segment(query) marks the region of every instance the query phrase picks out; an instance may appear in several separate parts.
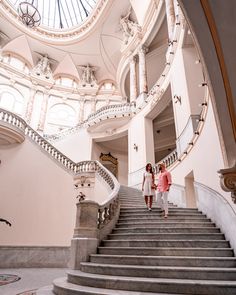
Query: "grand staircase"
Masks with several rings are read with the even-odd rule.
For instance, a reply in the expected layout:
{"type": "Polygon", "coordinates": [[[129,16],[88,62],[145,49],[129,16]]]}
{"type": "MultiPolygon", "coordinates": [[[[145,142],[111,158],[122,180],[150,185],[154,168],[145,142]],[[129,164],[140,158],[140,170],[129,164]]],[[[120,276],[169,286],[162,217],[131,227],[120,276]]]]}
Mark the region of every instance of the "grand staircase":
{"type": "MultiPolygon", "coordinates": [[[[100,245],[97,254],[90,255],[90,261],[81,263],[81,270],[69,270],[66,278],[56,279],[53,284],[55,294],[62,295],[86,294],[107,295],[118,294],[116,295],[175,294],[236,295],[236,259],[228,241],[216,226],[204,215],[196,209],[178,208],[170,204],[169,219],[164,219],[161,210],[154,205],[153,210],[149,212],[144,204],[142,194],[138,190],[122,187],[120,193],[121,210],[120,217],[115,229],[100,245]]],[[[45,288],[38,291],[37,295],[46,294],[54,294],[50,289],[45,288]]]]}

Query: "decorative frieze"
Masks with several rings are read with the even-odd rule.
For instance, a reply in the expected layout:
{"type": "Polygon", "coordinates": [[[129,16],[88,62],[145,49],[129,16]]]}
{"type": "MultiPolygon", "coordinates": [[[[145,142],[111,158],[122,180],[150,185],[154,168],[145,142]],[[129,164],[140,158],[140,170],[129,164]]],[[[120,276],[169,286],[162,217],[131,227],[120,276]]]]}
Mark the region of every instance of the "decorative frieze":
{"type": "Polygon", "coordinates": [[[142,30],[142,29],[137,22],[135,22],[130,19],[131,9],[129,9],[128,14],[123,17],[120,18],[120,23],[123,33],[123,43],[124,45],[128,45],[128,44],[133,37],[134,37],[135,33],[143,31],[142,30]]]}
{"type": "Polygon", "coordinates": [[[48,55],[47,54],[45,55],[41,55],[41,57],[40,59],[32,71],[32,74],[38,76],[42,77],[46,79],[53,79],[53,77],[50,62],[51,64],[52,59],[49,59],[48,55]]]}
{"type": "Polygon", "coordinates": [[[86,65],[81,65],[77,67],[81,70],[82,70],[81,81],[81,85],[84,87],[88,85],[93,85],[97,84],[97,80],[95,76],[95,73],[97,69],[97,67],[91,66],[88,64],[86,65]]]}

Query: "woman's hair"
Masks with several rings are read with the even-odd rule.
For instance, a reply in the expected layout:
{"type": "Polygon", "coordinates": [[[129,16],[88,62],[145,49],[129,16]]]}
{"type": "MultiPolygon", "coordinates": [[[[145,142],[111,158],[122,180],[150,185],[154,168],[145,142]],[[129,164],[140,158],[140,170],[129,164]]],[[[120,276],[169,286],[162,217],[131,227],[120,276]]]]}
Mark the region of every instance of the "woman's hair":
{"type": "Polygon", "coordinates": [[[147,163],[146,168],[147,173],[148,171],[148,167],[150,164],[151,169],[150,167],[150,173],[154,174],[153,173],[153,171],[151,163],[147,163]]]}

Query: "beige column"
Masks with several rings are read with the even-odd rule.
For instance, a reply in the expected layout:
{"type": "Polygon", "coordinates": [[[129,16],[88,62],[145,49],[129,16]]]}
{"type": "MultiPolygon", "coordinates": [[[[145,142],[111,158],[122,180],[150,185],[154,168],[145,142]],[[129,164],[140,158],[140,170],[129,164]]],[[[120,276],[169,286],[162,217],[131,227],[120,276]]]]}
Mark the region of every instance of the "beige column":
{"type": "Polygon", "coordinates": [[[147,47],[143,46],[142,46],[139,51],[138,53],[139,57],[139,88],[140,94],[148,92],[147,81],[146,62],[146,57],[147,47]]]}
{"type": "Polygon", "coordinates": [[[81,100],[80,102],[79,111],[79,123],[83,122],[84,120],[84,108],[85,100],[81,100]]]}
{"type": "Polygon", "coordinates": [[[95,113],[96,111],[96,101],[95,97],[92,97],[91,100],[91,113],[95,113]]]}
{"type": "Polygon", "coordinates": [[[40,118],[39,122],[38,129],[39,130],[43,131],[45,126],[45,124],[47,113],[48,101],[49,97],[49,93],[44,93],[43,96],[43,100],[41,108],[40,118]]]}
{"type": "Polygon", "coordinates": [[[136,64],[137,58],[133,56],[132,56],[130,60],[130,102],[132,102],[136,100],[137,96],[137,85],[136,68],[136,64]]]}
{"type": "Polygon", "coordinates": [[[25,119],[28,124],[30,124],[31,120],[31,118],[33,110],[33,106],[35,98],[36,92],[37,92],[36,88],[31,88],[30,91],[30,96],[28,101],[25,115],[25,119]]]}
{"type": "Polygon", "coordinates": [[[168,30],[169,40],[172,41],[172,36],[175,23],[175,15],[174,4],[173,0],[165,0],[166,10],[167,22],[168,30]]]}

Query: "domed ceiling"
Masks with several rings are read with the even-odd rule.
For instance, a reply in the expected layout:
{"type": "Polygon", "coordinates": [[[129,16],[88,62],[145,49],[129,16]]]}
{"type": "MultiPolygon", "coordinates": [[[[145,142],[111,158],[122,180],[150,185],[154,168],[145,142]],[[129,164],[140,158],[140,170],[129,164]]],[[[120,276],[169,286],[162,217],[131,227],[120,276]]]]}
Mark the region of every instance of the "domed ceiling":
{"type": "MultiPolygon", "coordinates": [[[[38,10],[40,14],[41,18],[41,26],[46,27],[53,29],[68,29],[72,27],[79,26],[88,16],[93,9],[97,1],[98,0],[40,0],[36,1],[34,0],[33,4],[38,10]]],[[[17,10],[21,2],[31,2],[33,1],[19,0],[7,0],[15,10],[17,10]]]]}

